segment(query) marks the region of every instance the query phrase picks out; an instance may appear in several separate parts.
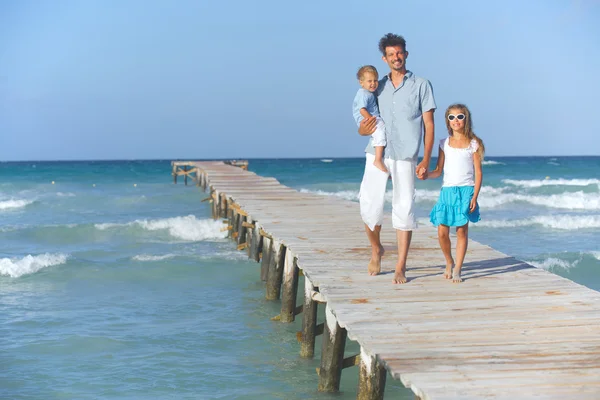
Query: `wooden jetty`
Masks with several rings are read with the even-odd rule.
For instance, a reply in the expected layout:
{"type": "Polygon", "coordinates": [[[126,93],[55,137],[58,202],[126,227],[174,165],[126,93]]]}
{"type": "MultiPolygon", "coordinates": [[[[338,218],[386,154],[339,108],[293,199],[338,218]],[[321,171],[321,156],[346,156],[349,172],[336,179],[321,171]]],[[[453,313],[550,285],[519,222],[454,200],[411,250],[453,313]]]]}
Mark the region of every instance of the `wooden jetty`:
{"type": "Polygon", "coordinates": [[[299,192],[283,185],[273,178],[267,178],[222,162],[188,162],[187,167],[196,171],[196,183],[208,192],[214,218],[223,218],[239,249],[261,264],[260,276],[266,283],[266,299],[281,299],[280,322],[290,322],[302,313],[302,330],[298,335],[301,357],[314,357],[315,336],[323,334],[321,362],[318,372],[318,390],[338,391],[342,369],[359,365],[358,399],[383,399],[387,371],[413,391],[418,399],[438,400],[453,399],[600,399],[600,293],[515,259],[470,239],[462,284],[453,284],[443,278],[444,259],[438,247],[436,229],[427,226],[415,231],[408,259],[408,284],[396,285],[391,284],[396,256],[394,231],[388,217],[382,230],[382,240],[386,248],[382,274],[372,278],[366,273],[370,250],[356,203],[326,196],[299,192]],[[347,337],[360,343],[361,353],[344,359],[345,341],[347,337]],[[317,324],[317,304],[326,306],[324,323],[317,324]],[[304,304],[296,305],[297,290],[304,290],[304,304]],[[298,289],[298,276],[304,274],[305,287],[298,289]]]}

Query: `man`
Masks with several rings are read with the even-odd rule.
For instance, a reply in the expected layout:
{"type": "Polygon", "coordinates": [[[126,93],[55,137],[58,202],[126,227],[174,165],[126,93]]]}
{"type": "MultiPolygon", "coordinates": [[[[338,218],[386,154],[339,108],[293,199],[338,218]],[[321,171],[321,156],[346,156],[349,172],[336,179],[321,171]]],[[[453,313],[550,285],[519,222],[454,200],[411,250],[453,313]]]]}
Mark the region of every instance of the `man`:
{"type": "MultiPolygon", "coordinates": [[[[389,172],[384,172],[373,165],[374,150],[370,142],[366,149],[366,164],[359,197],[361,214],[372,250],[371,258],[368,269],[370,275],[378,275],[381,269],[381,260],[384,250],[380,240],[380,234],[383,217],[384,198],[387,181],[390,175],[393,183],[392,223],[396,231],[398,250],[398,259],[393,280],[394,284],[406,283],[406,262],[413,231],[417,226],[414,214],[415,191],[414,186],[415,173],[421,179],[426,179],[434,140],[434,120],[433,116],[436,106],[431,85],[428,80],[418,77],[406,69],[406,60],[408,56],[405,39],[401,36],[389,33],[380,40],[379,45],[383,61],[387,63],[391,72],[379,81],[379,87],[377,91],[380,113],[385,123],[387,144],[385,151],[385,164],[389,172]],[[425,130],[424,137],[424,158],[420,164],[416,165],[418,152],[423,135],[423,125],[425,130]]],[[[371,135],[376,129],[376,118],[367,118],[362,121],[358,133],[365,136],[371,135]]]]}

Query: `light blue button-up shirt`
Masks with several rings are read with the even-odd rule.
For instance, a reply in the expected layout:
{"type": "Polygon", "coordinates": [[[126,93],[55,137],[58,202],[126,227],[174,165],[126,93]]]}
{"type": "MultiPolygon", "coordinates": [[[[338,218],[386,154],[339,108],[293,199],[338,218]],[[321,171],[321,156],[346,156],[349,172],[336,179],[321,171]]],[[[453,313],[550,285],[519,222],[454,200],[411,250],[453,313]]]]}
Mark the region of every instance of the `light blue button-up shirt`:
{"type": "MultiPolygon", "coordinates": [[[[411,71],[406,71],[403,81],[396,89],[393,85],[391,79],[387,76],[380,80],[377,93],[380,113],[385,124],[387,144],[385,151],[385,157],[395,160],[417,160],[423,133],[423,124],[422,113],[436,109],[432,86],[428,80],[415,76],[411,71]]],[[[376,154],[370,140],[365,150],[369,154],[376,154]]]]}
{"type": "Polygon", "coordinates": [[[378,109],[377,99],[375,94],[363,88],[359,88],[355,96],[353,103],[353,115],[358,126],[364,118],[360,113],[360,109],[364,108],[373,116],[380,117],[379,107],[378,109]]]}

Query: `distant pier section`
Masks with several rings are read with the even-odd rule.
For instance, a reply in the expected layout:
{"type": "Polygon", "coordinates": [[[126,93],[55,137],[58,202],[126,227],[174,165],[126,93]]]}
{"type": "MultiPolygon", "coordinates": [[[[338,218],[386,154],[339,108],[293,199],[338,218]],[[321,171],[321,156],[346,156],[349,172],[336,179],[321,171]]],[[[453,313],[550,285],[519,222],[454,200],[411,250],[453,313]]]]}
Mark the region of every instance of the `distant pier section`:
{"type": "Polygon", "coordinates": [[[357,203],[327,196],[299,192],[280,184],[276,179],[263,177],[247,170],[248,162],[197,161],[173,162],[173,176],[176,184],[178,176],[190,177],[210,195],[205,200],[211,202],[213,219],[221,219],[238,249],[260,264],[260,277],[265,283],[265,298],[281,302],[281,313],[273,319],[286,323],[302,317],[302,328],[298,335],[300,357],[314,357],[316,337],[323,336],[318,372],[318,391],[334,392],[339,390],[342,371],[358,365],[357,399],[383,399],[387,373],[399,380],[421,400],[528,399],[600,399],[600,293],[496,251],[471,239],[463,273],[464,283],[454,284],[443,278],[445,263],[437,241],[437,231],[431,226],[420,227],[414,234],[408,261],[408,284],[394,286],[391,282],[396,255],[395,234],[388,214],[382,230],[382,241],[386,247],[383,273],[375,277],[366,274],[370,251],[357,203]],[[358,354],[344,355],[346,338],[357,341],[362,349],[358,354]],[[325,321],[317,321],[318,306],[325,307],[325,321]],[[303,304],[296,304],[298,290],[304,293],[303,304]],[[300,276],[304,276],[304,287],[299,287],[300,276]]]}
{"type": "MultiPolygon", "coordinates": [[[[198,169],[194,161],[171,161],[172,169],[172,176],[176,185],[178,176],[184,176],[184,184],[187,185],[188,181],[188,175],[195,183],[199,183],[198,169]]],[[[224,164],[233,166],[238,167],[244,170],[248,169],[248,160],[228,160],[223,162],[224,164]]]]}

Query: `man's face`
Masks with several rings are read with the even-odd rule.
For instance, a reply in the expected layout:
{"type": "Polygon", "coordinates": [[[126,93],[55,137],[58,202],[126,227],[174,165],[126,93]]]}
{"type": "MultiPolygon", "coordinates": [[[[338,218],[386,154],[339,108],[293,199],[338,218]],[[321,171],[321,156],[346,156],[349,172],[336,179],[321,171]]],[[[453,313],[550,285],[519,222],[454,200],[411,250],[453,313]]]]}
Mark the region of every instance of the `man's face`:
{"type": "Polygon", "coordinates": [[[408,52],[404,51],[406,50],[400,46],[390,46],[385,48],[385,54],[382,58],[388,65],[392,71],[403,71],[405,68],[405,61],[408,56],[408,52]]]}

